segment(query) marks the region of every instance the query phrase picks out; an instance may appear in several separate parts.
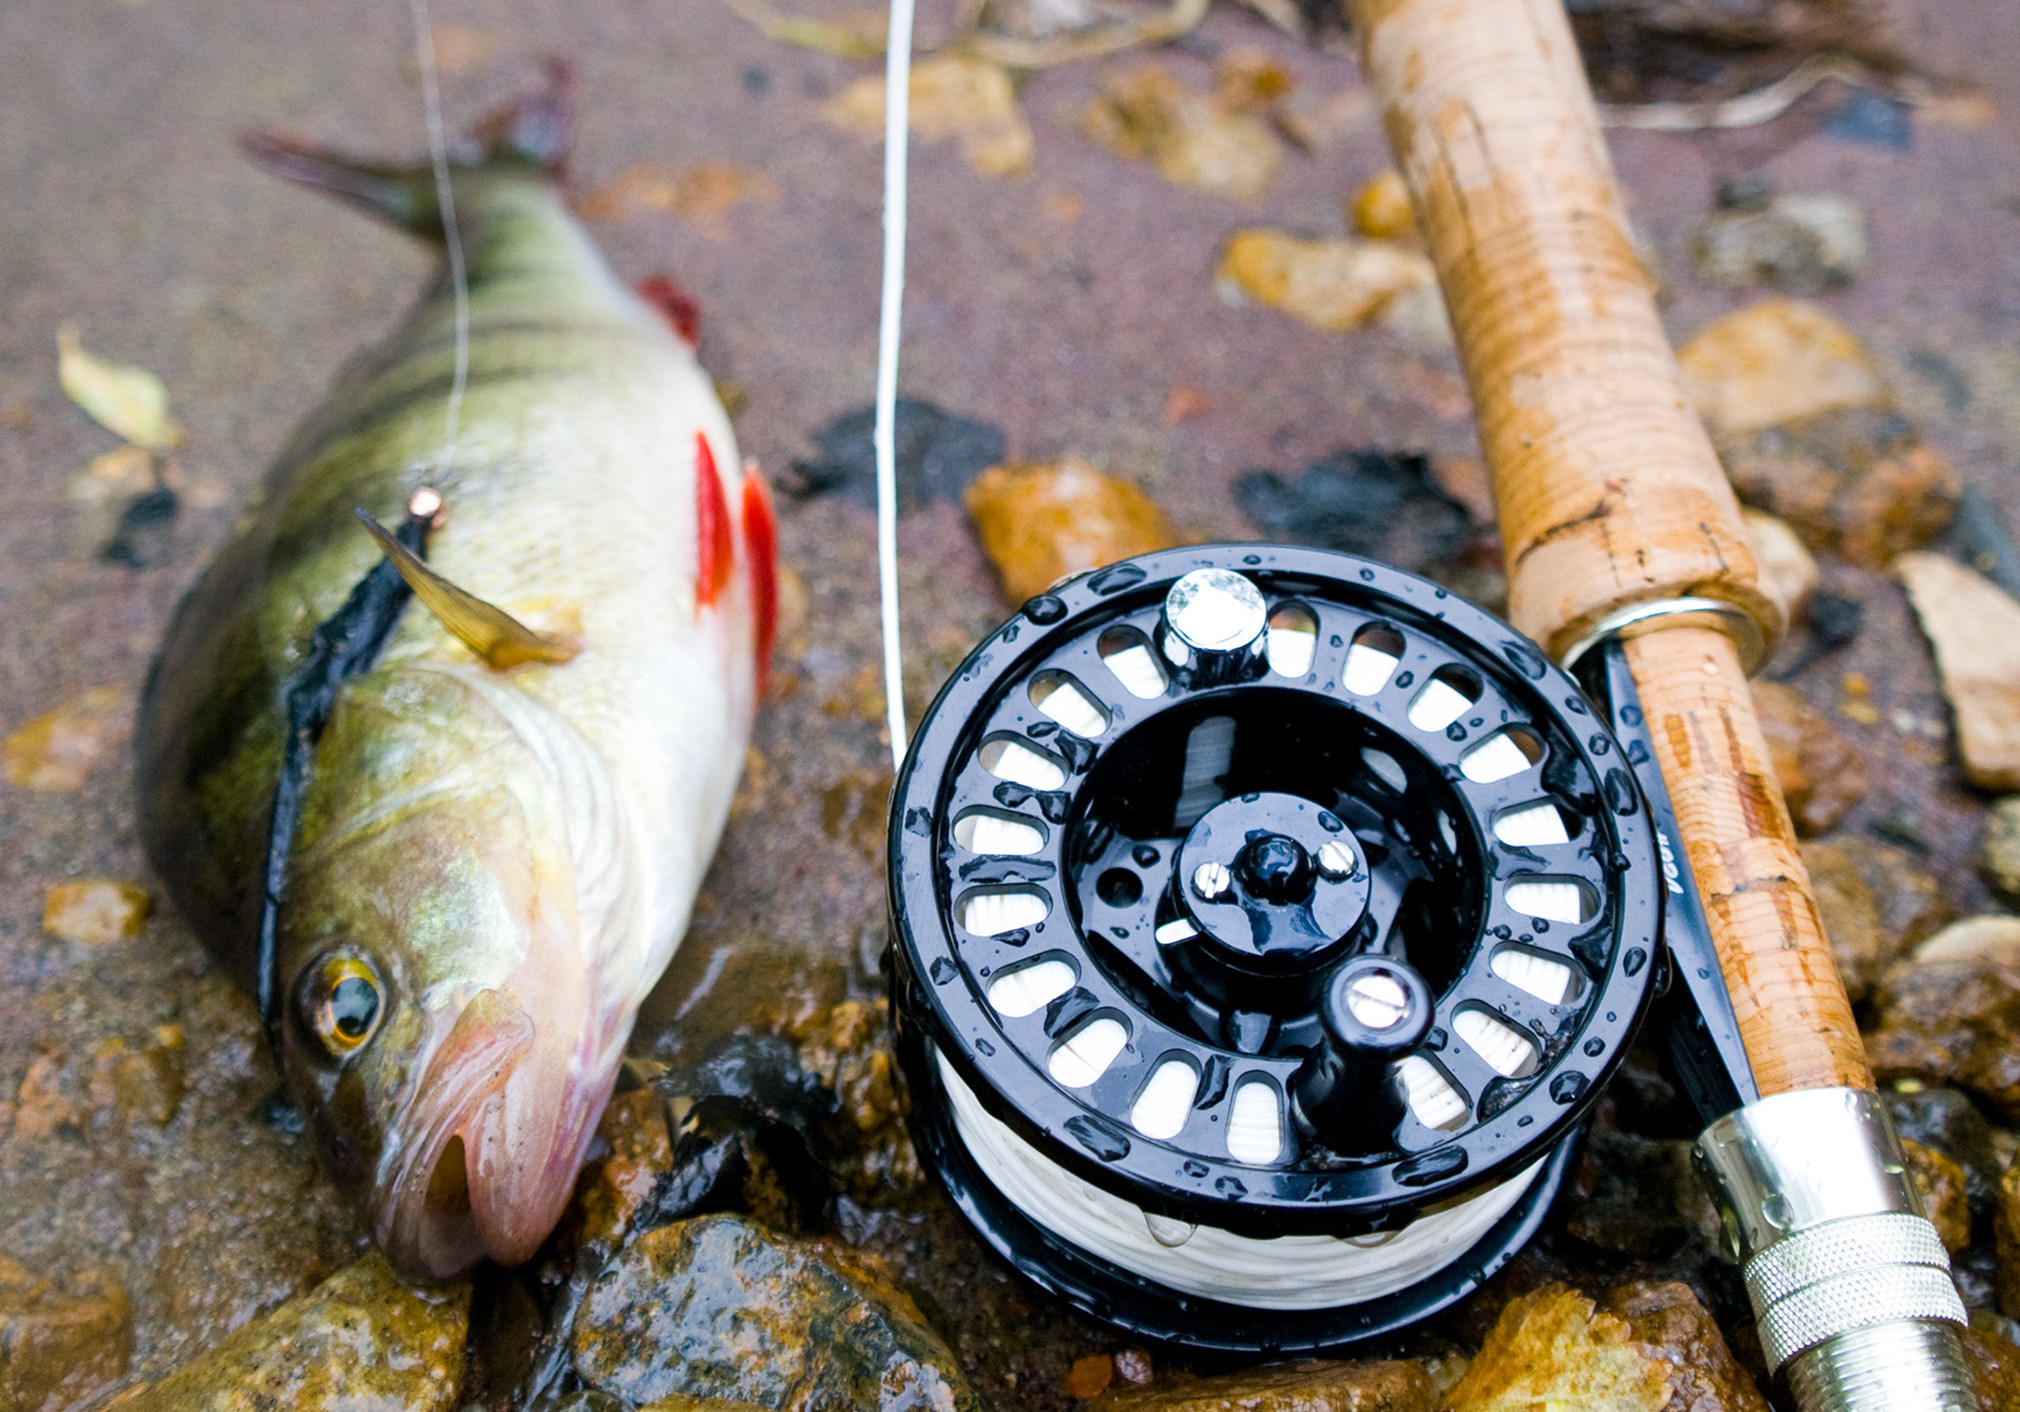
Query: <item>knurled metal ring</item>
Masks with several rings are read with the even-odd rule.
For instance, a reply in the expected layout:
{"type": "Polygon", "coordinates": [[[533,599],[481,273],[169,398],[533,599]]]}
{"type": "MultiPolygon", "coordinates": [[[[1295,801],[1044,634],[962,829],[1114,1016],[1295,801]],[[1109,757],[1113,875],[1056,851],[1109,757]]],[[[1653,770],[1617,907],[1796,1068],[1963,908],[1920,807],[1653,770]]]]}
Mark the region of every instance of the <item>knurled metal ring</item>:
{"type": "Polygon", "coordinates": [[[1768,643],[1760,623],[1735,603],[1701,596],[1684,596],[1632,603],[1605,616],[1560,656],[1561,667],[1570,672],[1584,654],[1614,637],[1628,639],[1661,628],[1681,626],[1710,626],[1726,635],[1736,645],[1744,672],[1751,677],[1764,659],[1768,643]]]}
{"type": "Polygon", "coordinates": [[[1872,1267],[1929,1266],[1948,1272],[1948,1255],[1930,1221],[1908,1213],[1887,1213],[1847,1218],[1812,1227],[1776,1242],[1759,1253],[1746,1265],[1745,1280],[1759,1310],[1822,1281],[1872,1267]]]}
{"type": "Polygon", "coordinates": [[[1900,1319],[1967,1322],[1966,1312],[1947,1271],[1923,1264],[1864,1268],[1812,1284],[1770,1305],[1757,1321],[1762,1348],[1770,1369],[1778,1372],[1791,1358],[1849,1329],[1900,1319]]]}

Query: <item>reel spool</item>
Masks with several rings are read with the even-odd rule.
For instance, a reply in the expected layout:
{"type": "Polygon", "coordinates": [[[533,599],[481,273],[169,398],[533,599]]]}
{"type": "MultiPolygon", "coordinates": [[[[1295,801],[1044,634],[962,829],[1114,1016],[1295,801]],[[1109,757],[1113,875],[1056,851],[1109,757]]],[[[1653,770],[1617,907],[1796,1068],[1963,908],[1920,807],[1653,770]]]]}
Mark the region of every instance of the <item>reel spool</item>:
{"type": "Polygon", "coordinates": [[[1491,1275],[1535,1232],[1564,1177],[1582,1120],[1618,1061],[1648,999],[1661,932],[1662,877],[1650,815],[1624,758],[1573,682],[1509,627],[1426,580],[1359,559],[1313,550],[1240,544],[1156,553],[1073,579],[1038,597],[976,649],[929,709],[898,781],[892,811],[893,1005],[919,1152],[985,1239],[1025,1275],[1087,1312],[1151,1338],[1228,1351],[1309,1352],[1384,1333],[1451,1303],[1491,1275]]]}

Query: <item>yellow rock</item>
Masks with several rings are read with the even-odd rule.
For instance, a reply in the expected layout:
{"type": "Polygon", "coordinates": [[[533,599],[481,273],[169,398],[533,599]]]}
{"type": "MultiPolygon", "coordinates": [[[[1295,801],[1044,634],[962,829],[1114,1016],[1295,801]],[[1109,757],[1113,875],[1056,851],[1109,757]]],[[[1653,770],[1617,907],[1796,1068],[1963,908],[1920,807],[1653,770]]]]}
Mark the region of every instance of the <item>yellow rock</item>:
{"type": "Polygon", "coordinates": [[[470,1293],[467,1281],[441,1289],[416,1290],[403,1283],[381,1255],[373,1253],[229,1336],[225,1341],[153,1386],[119,1401],[120,1412],[263,1412],[280,1407],[296,1412],[444,1412],[455,1405],[463,1373],[470,1293]]]}
{"type": "MultiPolygon", "coordinates": [[[[1032,170],[1035,148],[1031,129],[1020,108],[1008,72],[996,65],[969,55],[945,54],[921,61],[913,68],[909,89],[909,123],[913,132],[926,139],[958,138],[967,164],[980,174],[1003,177],[1024,176],[1032,170]]],[[[829,105],[828,116],[833,125],[870,135],[882,135],[887,86],[882,76],[870,76],[853,83],[829,105]]]]}
{"type": "Polygon", "coordinates": [[[8,736],[0,751],[0,771],[15,785],[43,791],[70,791],[82,786],[91,768],[120,734],[123,701],[120,693],[110,687],[91,690],[28,723],[8,736]]]}
{"type": "Polygon", "coordinates": [[[46,892],[43,929],[60,939],[91,945],[104,945],[139,934],[151,909],[150,895],[140,887],[110,879],[90,879],[53,885],[46,892]]]}
{"type": "Polygon", "coordinates": [[[118,1280],[110,1271],[91,1271],[59,1280],[0,1255],[0,1409],[63,1408],[87,1404],[124,1375],[133,1344],[130,1301],[118,1280]]]}
{"type": "Polygon", "coordinates": [[[1282,146],[1262,119],[1225,97],[1192,89],[1160,65],[1146,63],[1109,80],[1083,114],[1082,129],[1123,157],[1151,160],[1167,180],[1231,199],[1252,200],[1265,191],[1281,160],[1282,146]]]}
{"type": "Polygon", "coordinates": [[[1776,516],[1750,507],[1742,510],[1745,531],[1754,552],[1761,585],[1764,591],[1782,606],[1785,622],[1796,623],[1819,582],[1819,570],[1816,561],[1793,528],[1776,516]]]}
{"type": "Polygon", "coordinates": [[[1826,312],[1811,303],[1778,298],[1764,300],[1710,322],[1687,342],[1677,355],[1687,390],[1714,435],[1736,435],[1795,421],[1832,409],[1883,403],[1887,395],[1878,373],[1856,338],[1826,312]]]}
{"type": "Polygon", "coordinates": [[[1596,1312],[1594,1302],[1563,1286],[1552,1283],[1508,1304],[1468,1371],[1444,1404],[1452,1412],[1532,1412],[1546,1408],[1577,1408],[1584,1412],[1662,1412],[1672,1393],[1668,1365],[1641,1353],[1626,1319],[1596,1312]]]}
{"type": "Polygon", "coordinates": [[[1007,593],[1017,602],[1040,593],[1060,577],[1173,545],[1177,538],[1157,505],[1133,484],[1106,475],[1085,462],[1071,457],[1057,462],[1003,465],[987,470],[969,486],[963,497],[986,553],[996,565],[1007,593]]]}
{"type": "Polygon", "coordinates": [[[1379,316],[1401,296],[1435,287],[1435,272],[1425,255],[1392,242],[1356,239],[1312,240],[1270,230],[1248,230],[1237,233],[1228,243],[1216,272],[1216,282],[1262,304],[1285,311],[1320,330],[1343,331],[1356,328],[1379,316]]]}
{"type": "Polygon", "coordinates": [[[1980,575],[1940,555],[1920,552],[1902,555],[1894,564],[1934,650],[1942,687],[1954,714],[1959,751],[1967,777],[1980,788],[2005,792],[2020,790],[2020,603],[1980,575]]]}
{"type": "Polygon", "coordinates": [[[1390,168],[1365,184],[1355,195],[1350,206],[1352,224],[1362,235],[1370,238],[1398,240],[1412,238],[1418,233],[1414,213],[1405,181],[1396,169],[1390,168]]]}

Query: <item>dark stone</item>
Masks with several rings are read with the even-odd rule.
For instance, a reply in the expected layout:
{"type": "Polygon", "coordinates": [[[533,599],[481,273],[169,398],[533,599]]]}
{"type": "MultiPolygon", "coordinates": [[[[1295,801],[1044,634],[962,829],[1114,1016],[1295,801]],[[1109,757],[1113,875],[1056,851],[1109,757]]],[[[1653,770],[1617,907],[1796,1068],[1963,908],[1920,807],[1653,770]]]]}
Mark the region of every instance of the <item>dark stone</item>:
{"type": "Polygon", "coordinates": [[[1716,1218],[1691,1163],[1691,1142],[1678,1139],[1650,1140],[1603,1128],[1590,1133],[1574,1175],[1575,1189],[1582,1200],[1567,1205],[1566,1236],[1609,1254],[1659,1261],[1678,1254],[1695,1240],[1712,1249],[1705,1232],[1716,1229],[1716,1218]]]}
{"type": "MultiPolygon", "coordinates": [[[[900,511],[909,512],[937,499],[958,501],[971,479],[1005,459],[1006,443],[1002,431],[991,424],[949,413],[923,400],[901,399],[895,404],[894,445],[900,511]]],[[[876,500],[876,461],[873,443],[874,407],[847,412],[813,435],[817,455],[790,464],[798,483],[786,482],[786,490],[801,496],[832,493],[873,508],[876,500]]]]}
{"type": "Polygon", "coordinates": [[[1854,89],[1847,99],[1823,125],[1822,133],[1847,141],[1907,151],[1912,141],[1912,126],[1909,107],[1901,101],[1870,89],[1861,87],[1854,89]]]}
{"type": "Polygon", "coordinates": [[[668,1225],[639,1236],[595,1281],[574,1324],[575,1370],[589,1387],[640,1406],[674,1396],[733,1399],[802,1412],[873,1408],[973,1412],[980,1406],[953,1353],[879,1261],[832,1240],[784,1237],[740,1216],[713,1215],[668,1225]]]}
{"type": "Polygon", "coordinates": [[[1311,545],[1360,555],[1415,572],[1455,554],[1472,534],[1465,506],[1442,490],[1432,477],[1428,456],[1415,452],[1343,449],[1289,477],[1274,471],[1258,470],[1240,476],[1233,487],[1237,504],[1262,534],[1274,540],[1311,545]]]}
{"type": "Polygon", "coordinates": [[[1714,1318],[1685,1283],[1638,1281],[1616,1288],[1598,1303],[1601,1310],[1627,1320],[1634,1339],[1648,1355],[1668,1363],[1672,1394],[1669,1406],[1694,1412],[1768,1412],[1769,1404],[1726,1343],[1714,1318]]]}
{"type": "Polygon", "coordinates": [[[1981,1225],[1991,1219],[1996,1203],[1999,1180],[2004,1166],[1995,1147],[1993,1128],[1968,1095],[1954,1088],[1915,1087],[1907,1091],[1889,1088],[1880,1094],[1898,1136],[1943,1154],[1962,1168],[1973,1222],[1981,1225]]]}
{"type": "Polygon", "coordinates": [[[113,534],[101,550],[101,556],[105,561],[136,569],[148,568],[165,561],[169,554],[172,525],[180,507],[177,492],[165,485],[136,495],[125,505],[113,534]]]}

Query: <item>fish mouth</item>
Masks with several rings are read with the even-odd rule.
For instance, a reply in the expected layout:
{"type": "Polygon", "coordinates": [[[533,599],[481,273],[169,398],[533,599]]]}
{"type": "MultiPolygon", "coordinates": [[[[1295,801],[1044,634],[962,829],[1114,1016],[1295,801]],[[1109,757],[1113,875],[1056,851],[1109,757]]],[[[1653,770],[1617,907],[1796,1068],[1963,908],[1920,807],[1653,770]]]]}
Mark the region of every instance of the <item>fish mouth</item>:
{"type": "Polygon", "coordinates": [[[438,1280],[461,1275],[484,1256],[510,1266],[530,1258],[556,1223],[573,1190],[575,1179],[615,1075],[578,1062],[578,1043],[537,1022],[510,992],[487,988],[468,1001],[430,1057],[404,1123],[408,1138],[379,1189],[377,1237],[394,1264],[408,1275],[438,1280]]]}

